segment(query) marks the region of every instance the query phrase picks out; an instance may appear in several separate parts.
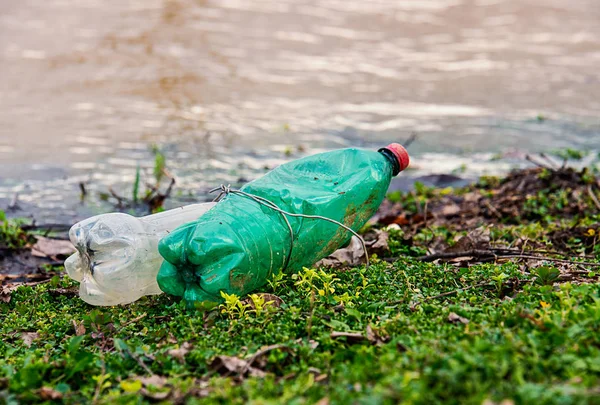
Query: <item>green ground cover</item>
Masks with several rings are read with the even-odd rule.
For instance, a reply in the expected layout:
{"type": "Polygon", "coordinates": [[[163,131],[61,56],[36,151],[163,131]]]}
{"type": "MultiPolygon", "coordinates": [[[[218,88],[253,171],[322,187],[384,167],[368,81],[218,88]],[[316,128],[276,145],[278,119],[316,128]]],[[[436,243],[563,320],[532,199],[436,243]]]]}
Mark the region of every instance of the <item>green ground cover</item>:
{"type": "Polygon", "coordinates": [[[380,214],[381,222],[399,224],[389,231],[389,250],[373,257],[369,268],[306,269],[277,277],[258,293],[246,299],[226,295],[223,303],[191,309],[167,296],[147,297],[126,307],[93,308],[76,297],[76,285],[60,272],[47,283],[19,287],[0,303],[0,402],[128,403],[317,403],[324,404],[435,403],[600,404],[600,287],[597,283],[596,244],[598,209],[587,191],[591,180],[578,177],[567,196],[543,182],[557,183],[541,170],[533,175],[543,188],[522,193],[520,217],[508,216],[509,203],[495,205],[495,198],[504,198],[509,180],[487,179],[478,186],[460,190],[433,190],[420,187],[416,193],[395,195],[392,199],[403,209],[380,214]],[[460,236],[487,224],[491,240],[473,256],[431,261],[420,257],[431,252],[456,252],[460,236]],[[459,212],[473,201],[472,192],[483,196],[478,216],[459,212]],[[532,259],[507,253],[515,250],[537,256],[532,259]],[[459,206],[459,210],[445,208],[451,203],[459,206]],[[571,197],[579,190],[584,190],[578,198],[571,197]]]}

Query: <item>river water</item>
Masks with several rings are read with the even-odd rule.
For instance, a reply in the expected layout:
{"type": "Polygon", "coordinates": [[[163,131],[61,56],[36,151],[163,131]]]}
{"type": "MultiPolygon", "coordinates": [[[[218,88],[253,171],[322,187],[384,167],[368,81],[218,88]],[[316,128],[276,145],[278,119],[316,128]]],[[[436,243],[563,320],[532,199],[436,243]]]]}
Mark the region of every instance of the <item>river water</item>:
{"type": "Polygon", "coordinates": [[[39,220],[72,220],[111,208],[96,197],[110,187],[127,196],[138,164],[148,180],[153,162],[150,145],[158,145],[166,155],[168,168],[178,178],[178,195],[171,204],[204,197],[211,186],[250,179],[288,159],[323,150],[348,146],[377,147],[418,134],[410,149],[413,156],[412,176],[459,171],[468,176],[506,170],[519,162],[525,152],[549,151],[567,147],[589,150],[600,149],[600,0],[199,0],[81,0],[4,1],[0,7],[0,204],[6,205],[17,194],[22,211],[14,215],[34,215],[39,220]],[[85,204],[79,203],[79,182],[85,182],[89,194],[85,204]]]}

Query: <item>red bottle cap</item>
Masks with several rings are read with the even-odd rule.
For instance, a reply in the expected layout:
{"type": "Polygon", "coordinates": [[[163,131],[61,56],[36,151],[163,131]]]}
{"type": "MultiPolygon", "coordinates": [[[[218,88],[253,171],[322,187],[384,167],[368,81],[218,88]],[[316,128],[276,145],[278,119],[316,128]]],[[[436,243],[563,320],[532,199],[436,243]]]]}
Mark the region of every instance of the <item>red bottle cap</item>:
{"type": "Polygon", "coordinates": [[[393,143],[385,147],[394,154],[400,166],[400,171],[405,170],[409,166],[410,162],[409,154],[405,148],[401,145],[397,143],[393,143]]]}

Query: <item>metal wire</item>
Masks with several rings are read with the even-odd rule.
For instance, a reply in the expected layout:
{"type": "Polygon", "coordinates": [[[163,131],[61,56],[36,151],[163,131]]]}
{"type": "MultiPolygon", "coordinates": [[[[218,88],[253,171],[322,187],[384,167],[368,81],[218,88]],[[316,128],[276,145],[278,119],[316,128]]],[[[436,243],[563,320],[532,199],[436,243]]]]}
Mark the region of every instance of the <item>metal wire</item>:
{"type": "Polygon", "coordinates": [[[236,194],[248,198],[281,214],[290,232],[290,248],[283,269],[284,271],[289,264],[295,239],[293,229],[287,217],[298,217],[310,219],[317,219],[326,221],[335,224],[344,229],[350,232],[359,239],[364,250],[367,268],[370,264],[366,244],[363,238],[351,228],[344,224],[333,219],[317,215],[312,215],[291,213],[280,208],[273,202],[263,197],[255,195],[236,189],[232,189],[230,185],[221,184],[220,186],[209,191],[211,194],[220,190],[220,194],[212,201],[218,202],[224,197],[229,194],[236,194]]]}

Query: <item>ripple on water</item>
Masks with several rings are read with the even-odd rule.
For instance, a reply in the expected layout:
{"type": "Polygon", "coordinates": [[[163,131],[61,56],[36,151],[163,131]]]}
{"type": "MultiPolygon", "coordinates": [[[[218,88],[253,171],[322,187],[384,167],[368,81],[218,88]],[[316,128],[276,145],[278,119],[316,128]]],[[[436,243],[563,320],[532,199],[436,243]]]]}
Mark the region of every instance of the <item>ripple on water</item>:
{"type": "MultiPolygon", "coordinates": [[[[61,217],[70,219],[109,208],[96,197],[110,186],[127,195],[139,164],[145,180],[152,180],[153,144],[160,145],[184,195],[206,197],[206,190],[218,183],[252,179],[288,159],[333,148],[352,146],[375,147],[419,133],[419,139],[412,147],[414,175],[467,169],[466,175],[473,176],[488,171],[503,171],[520,162],[518,157],[498,162],[491,157],[504,150],[521,157],[524,152],[570,147],[600,149],[600,78],[599,74],[600,6],[596,0],[563,1],[559,0],[323,0],[227,0],[198,2],[191,0],[142,0],[107,4],[101,1],[71,2],[52,0],[45,2],[8,2],[0,19],[0,172],[0,198],[3,202],[18,193],[24,206],[33,207],[40,220],[61,217]],[[85,182],[91,196],[84,207],[79,202],[79,182],[85,182]]],[[[182,196],[172,204],[188,201],[182,196]]]]}

